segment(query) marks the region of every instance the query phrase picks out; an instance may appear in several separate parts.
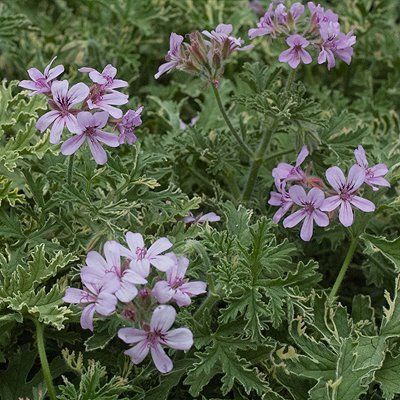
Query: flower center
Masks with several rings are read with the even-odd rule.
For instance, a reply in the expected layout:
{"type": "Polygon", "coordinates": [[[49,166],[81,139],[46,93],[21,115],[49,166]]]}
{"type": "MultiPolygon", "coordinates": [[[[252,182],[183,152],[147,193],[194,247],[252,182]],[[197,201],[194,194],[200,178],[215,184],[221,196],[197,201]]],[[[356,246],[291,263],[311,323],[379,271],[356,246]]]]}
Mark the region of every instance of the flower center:
{"type": "Polygon", "coordinates": [[[147,250],[148,249],[144,248],[137,247],[135,253],[138,261],[139,261],[143,260],[146,256],[147,252],[147,250]]]}
{"type": "Polygon", "coordinates": [[[314,212],[315,208],[313,204],[311,203],[307,203],[304,205],[304,209],[308,214],[312,214],[314,212]]]}
{"type": "Polygon", "coordinates": [[[183,285],[183,284],[187,282],[187,280],[183,278],[176,278],[172,285],[171,286],[172,289],[176,289],[183,285]]]}

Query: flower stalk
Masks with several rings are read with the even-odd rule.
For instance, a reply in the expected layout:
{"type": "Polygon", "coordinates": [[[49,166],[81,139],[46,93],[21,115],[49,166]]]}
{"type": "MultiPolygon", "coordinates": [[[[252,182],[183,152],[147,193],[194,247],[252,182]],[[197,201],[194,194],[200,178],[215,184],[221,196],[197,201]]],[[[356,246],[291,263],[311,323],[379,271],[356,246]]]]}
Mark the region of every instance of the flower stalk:
{"type": "Polygon", "coordinates": [[[36,330],[36,338],[38,350],[39,355],[41,364],[42,372],[44,377],[48,392],[49,398],[52,400],[56,400],[56,393],[55,388],[53,384],[52,377],[46,353],[44,339],[44,328],[42,324],[38,320],[34,319],[35,326],[36,330]]]}
{"type": "Polygon", "coordinates": [[[67,183],[69,187],[72,183],[73,170],[74,158],[74,156],[76,155],[72,154],[69,159],[67,175],[67,183]]]}
{"type": "Polygon", "coordinates": [[[332,303],[336,295],[345,276],[347,270],[350,264],[358,244],[358,238],[353,237],[351,240],[349,248],[344,261],[335,282],[328,299],[330,303],[332,303]]]}

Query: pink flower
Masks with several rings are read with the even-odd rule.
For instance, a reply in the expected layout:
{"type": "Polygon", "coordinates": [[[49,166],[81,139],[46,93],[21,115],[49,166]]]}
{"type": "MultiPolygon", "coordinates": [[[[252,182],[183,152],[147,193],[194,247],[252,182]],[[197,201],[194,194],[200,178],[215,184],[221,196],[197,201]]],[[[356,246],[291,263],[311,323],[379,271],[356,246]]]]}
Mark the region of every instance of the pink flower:
{"type": "Polygon", "coordinates": [[[50,134],[50,141],[53,145],[59,143],[62,132],[65,126],[73,133],[76,128],[76,118],[73,111],[73,106],[85,100],[89,93],[89,88],[83,83],[79,83],[74,85],[68,90],[69,84],[67,80],[57,81],[52,84],[51,91],[54,99],[49,102],[53,110],[48,112],[38,119],[36,126],[42,133],[53,123],[50,134]]]}
{"type": "Polygon", "coordinates": [[[79,69],[80,72],[85,73],[89,73],[89,76],[92,81],[102,86],[103,89],[106,90],[111,91],[118,88],[126,87],[129,85],[125,80],[115,79],[117,72],[116,68],[110,64],[108,64],[101,73],[94,69],[89,67],[83,67],[79,69]]]}
{"type": "Polygon", "coordinates": [[[182,59],[182,53],[181,49],[182,43],[184,39],[182,35],[178,35],[175,33],[171,33],[170,38],[170,48],[165,58],[167,62],[161,65],[158,70],[154,77],[157,79],[163,74],[177,67],[180,63],[182,59]]]}
{"type": "Polygon", "coordinates": [[[292,199],[289,194],[285,189],[286,185],[286,181],[275,178],[275,185],[278,191],[279,192],[270,192],[270,198],[268,204],[275,206],[279,206],[279,208],[272,218],[275,223],[278,223],[280,220],[294,204],[292,199]]]}
{"type": "Polygon", "coordinates": [[[178,257],[174,254],[170,252],[169,257],[174,261],[174,265],[166,271],[167,279],[168,280],[158,281],[152,290],[152,293],[159,303],[166,303],[172,300],[176,302],[179,307],[187,306],[191,304],[191,297],[201,294],[206,292],[207,283],[200,281],[193,281],[191,282],[185,279],[185,274],[189,264],[189,260],[185,257],[178,257]]]}
{"type": "Polygon", "coordinates": [[[296,160],[296,163],[294,167],[292,165],[285,163],[279,163],[277,167],[272,170],[272,176],[276,179],[289,181],[293,180],[294,181],[303,181],[306,179],[306,175],[300,166],[305,159],[309,154],[307,147],[303,146],[296,160]]]}
{"type": "Polygon", "coordinates": [[[318,57],[318,63],[321,64],[327,62],[328,70],[329,70],[335,66],[335,56],[336,56],[343,60],[345,63],[350,64],[354,49],[352,47],[356,42],[356,37],[350,32],[346,35],[340,32],[340,25],[336,22],[324,22],[320,24],[320,33],[322,40],[322,42],[320,46],[321,50],[318,57]]]}
{"type": "Polygon", "coordinates": [[[319,23],[328,22],[334,22],[334,23],[338,22],[339,16],[330,10],[325,11],[324,8],[319,5],[320,4],[316,5],[312,2],[308,2],[307,4],[309,9],[311,13],[311,26],[313,27],[317,27],[321,24],[319,23]]]}
{"type": "Polygon", "coordinates": [[[312,61],[311,55],[304,49],[309,45],[309,41],[299,34],[295,34],[290,36],[286,39],[286,43],[291,47],[289,49],[282,52],[279,57],[279,62],[287,62],[291,68],[296,69],[301,61],[305,64],[310,64],[312,61]]]}
{"type": "Polygon", "coordinates": [[[116,107],[113,106],[118,105],[123,105],[128,103],[128,96],[122,93],[116,91],[112,91],[108,93],[106,91],[101,85],[94,85],[91,89],[89,99],[88,97],[87,104],[90,110],[98,108],[107,112],[114,118],[122,118],[122,111],[116,107]]]}
{"type": "Polygon", "coordinates": [[[65,296],[63,298],[64,302],[69,303],[76,304],[84,306],[82,312],[80,321],[82,329],[89,329],[93,332],[93,321],[94,313],[96,312],[100,315],[105,316],[109,316],[115,311],[117,303],[117,298],[111,292],[107,282],[105,282],[101,285],[90,281],[87,276],[83,275],[80,277],[85,286],[83,290],[69,287],[66,290],[65,296]]]}
{"type": "Polygon", "coordinates": [[[302,4],[297,2],[292,5],[289,11],[289,13],[286,12],[286,8],[284,4],[281,3],[276,6],[275,13],[275,18],[278,23],[279,24],[284,25],[288,25],[289,19],[295,21],[303,14],[305,9],[303,5],[302,4]]]}
{"type": "Polygon", "coordinates": [[[19,84],[20,87],[33,91],[29,93],[30,96],[38,94],[47,94],[51,92],[51,84],[54,79],[64,72],[64,65],[59,65],[53,68],[50,67],[56,58],[55,56],[46,67],[42,74],[37,68],[31,68],[27,70],[29,77],[30,75],[31,80],[22,80],[19,84]]]}
{"type": "Polygon", "coordinates": [[[213,212],[208,213],[204,214],[205,215],[199,214],[196,218],[190,211],[189,215],[183,218],[183,222],[188,223],[197,223],[201,224],[207,222],[216,222],[220,221],[220,216],[219,216],[213,212]]]}
{"type": "Polygon", "coordinates": [[[174,261],[166,255],[161,254],[172,247],[172,243],[166,238],[160,238],[147,249],[144,243],[143,236],[138,233],[126,232],[126,239],[129,249],[121,245],[121,254],[131,260],[131,268],[138,271],[141,276],[148,276],[150,272],[150,265],[152,265],[161,271],[166,271],[174,265],[174,261]]]}
{"type": "Polygon", "coordinates": [[[105,260],[97,251],[92,251],[88,253],[86,261],[87,265],[82,268],[81,275],[86,281],[90,281],[102,286],[106,281],[109,289],[121,302],[128,303],[139,293],[135,285],[148,283],[144,276],[140,275],[129,267],[129,265],[121,265],[120,252],[120,245],[114,241],[107,241],[104,246],[104,250],[105,260]]]}
{"type": "Polygon", "coordinates": [[[65,155],[70,155],[76,152],[86,140],[87,141],[92,154],[97,164],[104,165],[107,161],[107,155],[101,144],[102,143],[112,147],[118,147],[119,145],[118,137],[110,133],[102,131],[102,129],[107,123],[109,116],[108,112],[97,112],[93,114],[89,112],[85,111],[79,113],[77,116],[77,122],[76,126],[72,131],[77,134],[70,138],[63,143],[61,147],[61,153],[65,155]]]}
{"type": "Polygon", "coordinates": [[[386,165],[382,163],[376,165],[372,167],[369,167],[365,151],[360,144],[354,152],[357,163],[360,166],[365,169],[365,183],[372,187],[373,190],[376,191],[380,188],[375,187],[378,186],[390,187],[390,183],[382,177],[388,173],[388,169],[386,165]]]}
{"type": "Polygon", "coordinates": [[[264,15],[264,16],[260,18],[259,22],[257,24],[257,28],[250,29],[248,32],[248,35],[250,39],[254,39],[256,37],[267,35],[276,33],[275,32],[276,28],[273,18],[274,17],[273,4],[271,3],[267,11],[264,15]]]}
{"type": "Polygon", "coordinates": [[[294,203],[301,207],[301,209],[286,217],[282,224],[286,228],[292,228],[304,220],[300,234],[301,239],[308,242],[311,238],[313,233],[313,224],[314,220],[318,226],[325,227],[329,224],[329,219],[327,215],[321,211],[321,205],[323,204],[325,197],[323,191],[317,188],[313,188],[306,194],[305,190],[300,185],[294,185],[289,190],[289,194],[294,203]]]}
{"type": "Polygon", "coordinates": [[[352,206],[357,208],[365,212],[372,212],[375,210],[375,206],[371,201],[355,195],[356,192],[364,182],[365,178],[365,170],[358,165],[353,165],[350,169],[347,181],[341,169],[335,166],[330,168],[326,171],[326,178],[330,184],[337,193],[338,194],[325,199],[323,205],[319,208],[323,211],[331,212],[340,206],[339,219],[342,224],[347,227],[352,225],[353,221],[353,215],[352,206]]]}
{"type": "Polygon", "coordinates": [[[134,132],[136,127],[140,126],[142,124],[141,115],[144,107],[142,106],[135,110],[128,110],[126,114],[123,117],[121,122],[117,126],[120,132],[119,139],[119,144],[127,143],[131,145],[136,142],[137,138],[134,132]]]}
{"type": "Polygon", "coordinates": [[[132,328],[123,328],[118,331],[118,337],[128,344],[136,344],[131,348],[123,353],[127,355],[131,358],[133,364],[140,364],[150,351],[154,363],[157,369],[162,373],[167,373],[171,371],[173,367],[173,363],[161,346],[166,346],[178,350],[189,350],[193,344],[193,336],[191,331],[186,328],[170,329],[174,322],[176,317],[176,310],[171,306],[163,305],[157,307],[154,311],[151,319],[150,326],[146,325],[143,330],[132,328]]]}

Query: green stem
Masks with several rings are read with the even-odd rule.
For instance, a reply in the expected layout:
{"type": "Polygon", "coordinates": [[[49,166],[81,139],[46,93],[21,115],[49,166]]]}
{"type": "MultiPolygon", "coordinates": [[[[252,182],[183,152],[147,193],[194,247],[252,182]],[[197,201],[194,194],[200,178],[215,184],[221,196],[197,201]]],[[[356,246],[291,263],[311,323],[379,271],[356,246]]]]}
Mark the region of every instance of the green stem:
{"type": "Polygon", "coordinates": [[[242,202],[246,202],[250,199],[254,189],[257,179],[260,168],[264,160],[265,153],[267,149],[273,134],[277,127],[278,123],[278,119],[276,117],[272,125],[271,129],[268,129],[264,132],[260,142],[254,159],[253,160],[250,170],[246,185],[242,195],[242,202]]]}
{"type": "Polygon", "coordinates": [[[351,240],[350,245],[342,266],[337,277],[333,287],[329,295],[329,302],[332,302],[336,295],[345,276],[347,270],[350,264],[358,244],[358,238],[353,237],[351,240]]]}
{"type": "Polygon", "coordinates": [[[67,176],[67,183],[69,187],[72,183],[73,168],[74,158],[74,154],[72,154],[69,159],[68,169],[67,176]]]}
{"type": "Polygon", "coordinates": [[[291,69],[289,73],[287,83],[286,81],[286,86],[285,90],[288,91],[289,91],[295,79],[296,73],[296,69],[291,69]]]}
{"type": "Polygon", "coordinates": [[[235,138],[245,153],[250,156],[252,155],[252,151],[251,150],[243,140],[236,130],[233,126],[229,118],[226,113],[222,103],[220,95],[218,89],[213,85],[211,85],[214,94],[219,108],[222,115],[226,123],[232,134],[235,138]]]}
{"type": "Polygon", "coordinates": [[[49,396],[51,400],[56,400],[56,392],[52,380],[52,376],[50,370],[49,365],[46,354],[44,339],[44,334],[43,336],[44,329],[42,324],[38,320],[34,319],[36,330],[36,336],[38,351],[40,359],[42,370],[43,375],[45,380],[49,396]]]}
{"type": "Polygon", "coordinates": [[[198,321],[202,313],[206,308],[211,309],[216,302],[220,299],[219,295],[216,294],[210,291],[209,294],[197,310],[193,315],[194,321],[198,321]]]}

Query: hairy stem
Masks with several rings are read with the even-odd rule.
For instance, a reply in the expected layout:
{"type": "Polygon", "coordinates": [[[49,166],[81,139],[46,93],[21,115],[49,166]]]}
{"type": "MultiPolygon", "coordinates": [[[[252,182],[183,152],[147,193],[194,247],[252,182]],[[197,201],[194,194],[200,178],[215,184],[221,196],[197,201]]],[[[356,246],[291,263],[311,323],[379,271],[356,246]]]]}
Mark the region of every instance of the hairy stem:
{"type": "Polygon", "coordinates": [[[242,195],[242,201],[245,202],[249,201],[253,192],[258,176],[259,170],[264,160],[265,154],[273,134],[277,127],[279,119],[275,118],[272,125],[271,129],[265,130],[262,137],[260,142],[254,159],[252,163],[246,185],[242,195]]]}
{"type": "Polygon", "coordinates": [[[218,89],[215,86],[211,85],[214,94],[219,108],[222,115],[229,129],[241,147],[241,148],[246,154],[250,156],[252,155],[252,151],[251,150],[243,140],[242,138],[233,126],[229,118],[226,113],[223,105],[221,99],[218,89]]]}
{"type": "Polygon", "coordinates": [[[69,159],[68,169],[67,174],[67,183],[69,187],[72,183],[73,168],[74,158],[74,154],[72,154],[69,159]]]}
{"type": "Polygon", "coordinates": [[[329,302],[332,302],[336,295],[345,276],[347,270],[350,264],[358,244],[358,238],[356,238],[352,237],[349,248],[344,261],[335,282],[333,287],[329,295],[329,302]]]}
{"type": "Polygon", "coordinates": [[[285,90],[288,91],[289,91],[295,79],[296,73],[296,69],[291,69],[288,76],[288,81],[287,79],[285,90]]]}
{"type": "Polygon", "coordinates": [[[36,338],[38,350],[39,355],[41,364],[42,371],[46,384],[48,392],[49,398],[52,400],[56,400],[56,392],[53,384],[52,377],[48,362],[45,347],[43,331],[44,333],[44,327],[38,320],[34,319],[36,330],[36,338]]]}

